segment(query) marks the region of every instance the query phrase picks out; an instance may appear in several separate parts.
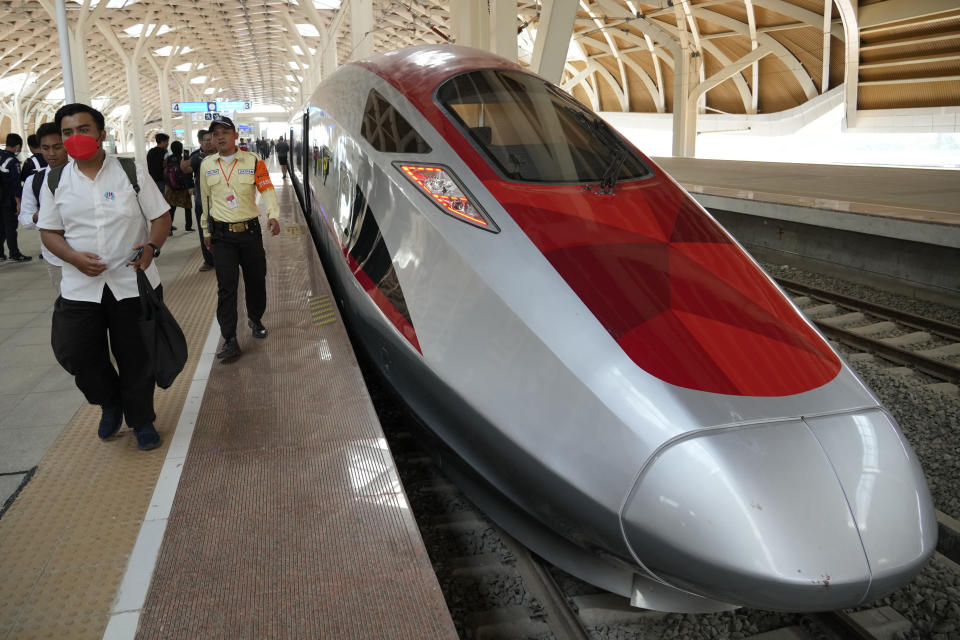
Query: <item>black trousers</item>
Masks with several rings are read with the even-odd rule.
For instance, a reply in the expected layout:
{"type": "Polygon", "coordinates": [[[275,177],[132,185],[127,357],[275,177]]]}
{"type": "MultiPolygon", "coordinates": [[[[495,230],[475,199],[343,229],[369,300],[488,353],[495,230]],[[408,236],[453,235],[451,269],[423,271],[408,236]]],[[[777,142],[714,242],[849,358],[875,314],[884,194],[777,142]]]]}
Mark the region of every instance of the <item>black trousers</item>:
{"type": "Polygon", "coordinates": [[[2,224],[2,236],[0,236],[0,253],[2,253],[4,239],[9,249],[9,257],[15,257],[20,255],[17,238],[18,219],[16,209],[6,208],[0,207],[0,224],[2,224]]]}
{"type": "Polygon", "coordinates": [[[218,295],[217,318],[224,340],[236,337],[239,272],[242,267],[245,289],[247,315],[249,319],[260,321],[266,307],[266,262],[260,227],[258,226],[243,232],[231,232],[214,227],[211,235],[216,274],[218,283],[218,295]]]}
{"type": "MultiPolygon", "coordinates": [[[[155,381],[149,366],[149,359],[139,328],[141,306],[139,297],[117,300],[106,285],[100,303],[68,300],[60,297],[56,300],[53,313],[51,342],[56,359],[67,372],[74,376],[76,384],[89,403],[104,406],[121,406],[128,426],[140,428],[155,421],[154,402],[155,381]],[[108,349],[113,353],[119,372],[114,367],[110,360],[108,349]]],[[[156,289],[162,295],[162,285],[156,289]]]]}
{"type": "Polygon", "coordinates": [[[204,232],[201,224],[202,210],[198,200],[195,200],[195,211],[196,227],[199,234],[201,251],[205,264],[212,266],[214,265],[214,258],[212,252],[206,248],[206,245],[204,241],[204,232]]]}

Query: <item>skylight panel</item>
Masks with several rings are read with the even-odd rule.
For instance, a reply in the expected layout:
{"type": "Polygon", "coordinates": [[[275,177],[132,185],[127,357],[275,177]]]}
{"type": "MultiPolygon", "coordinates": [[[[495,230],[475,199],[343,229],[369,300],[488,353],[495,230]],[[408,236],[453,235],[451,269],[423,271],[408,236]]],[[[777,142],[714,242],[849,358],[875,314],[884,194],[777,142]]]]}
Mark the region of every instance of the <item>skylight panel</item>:
{"type": "Polygon", "coordinates": [[[301,36],[310,37],[319,37],[320,35],[319,31],[311,24],[298,24],[294,25],[298,28],[297,29],[301,36]]]}

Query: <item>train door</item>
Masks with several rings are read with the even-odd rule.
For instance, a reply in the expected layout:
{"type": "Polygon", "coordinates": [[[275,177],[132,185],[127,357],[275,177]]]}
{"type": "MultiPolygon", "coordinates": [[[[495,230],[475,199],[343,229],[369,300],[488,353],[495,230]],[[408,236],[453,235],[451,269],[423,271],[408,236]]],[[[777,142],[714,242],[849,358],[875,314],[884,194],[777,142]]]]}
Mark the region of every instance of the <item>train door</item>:
{"type": "MultiPolygon", "coordinates": [[[[307,170],[302,170],[300,174],[303,186],[303,195],[304,201],[303,206],[307,216],[312,218],[312,202],[313,200],[311,190],[311,171],[307,170]]],[[[301,129],[303,132],[303,144],[304,148],[309,148],[309,111],[303,114],[301,121],[301,129]]]]}

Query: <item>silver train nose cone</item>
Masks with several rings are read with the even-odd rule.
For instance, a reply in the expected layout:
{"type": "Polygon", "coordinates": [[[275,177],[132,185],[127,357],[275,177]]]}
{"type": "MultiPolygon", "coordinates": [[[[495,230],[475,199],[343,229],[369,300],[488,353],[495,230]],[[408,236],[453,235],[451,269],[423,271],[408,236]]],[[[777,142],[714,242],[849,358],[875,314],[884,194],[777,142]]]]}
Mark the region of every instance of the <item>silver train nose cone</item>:
{"type": "Polygon", "coordinates": [[[713,600],[743,606],[790,611],[814,611],[849,607],[878,597],[910,580],[936,546],[936,522],[927,488],[915,458],[892,422],[878,409],[859,413],[711,430],[678,439],[664,447],[646,464],[621,514],[624,535],[637,560],[655,576],[670,585],[713,600]]]}

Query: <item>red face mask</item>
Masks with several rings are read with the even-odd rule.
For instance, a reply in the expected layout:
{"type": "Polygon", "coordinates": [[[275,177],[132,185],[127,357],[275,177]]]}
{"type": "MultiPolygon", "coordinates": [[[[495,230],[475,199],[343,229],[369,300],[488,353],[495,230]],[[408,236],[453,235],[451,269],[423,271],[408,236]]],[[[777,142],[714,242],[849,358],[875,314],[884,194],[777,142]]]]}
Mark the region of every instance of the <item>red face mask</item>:
{"type": "Polygon", "coordinates": [[[88,160],[96,154],[99,148],[99,144],[96,139],[82,134],[76,134],[71,136],[64,141],[64,146],[68,154],[75,159],[79,161],[83,161],[88,160]]]}

